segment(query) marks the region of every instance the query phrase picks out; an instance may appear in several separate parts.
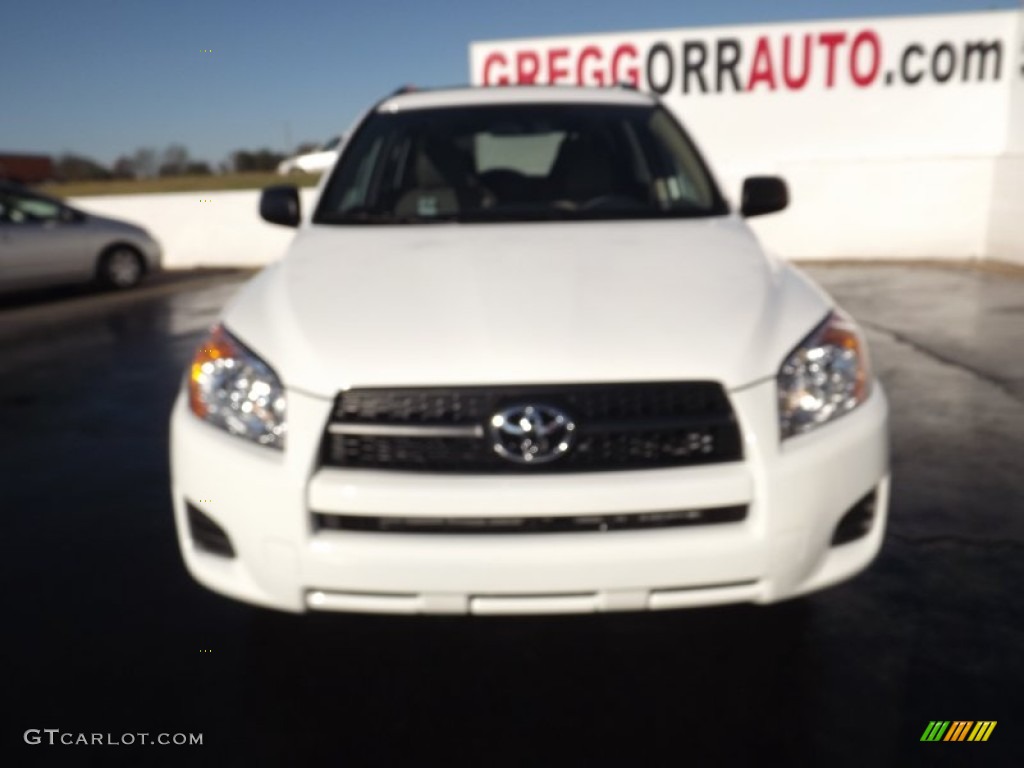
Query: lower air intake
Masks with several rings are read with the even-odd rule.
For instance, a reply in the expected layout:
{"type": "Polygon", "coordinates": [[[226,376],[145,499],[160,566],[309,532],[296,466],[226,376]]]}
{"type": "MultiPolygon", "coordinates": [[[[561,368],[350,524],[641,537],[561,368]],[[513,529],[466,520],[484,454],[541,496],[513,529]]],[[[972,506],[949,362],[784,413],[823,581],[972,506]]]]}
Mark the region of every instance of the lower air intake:
{"type": "Polygon", "coordinates": [[[872,491],[850,508],[837,525],[832,538],[831,545],[835,546],[854,541],[866,535],[870,530],[874,520],[876,508],[876,492],[872,491]]]}
{"type": "Polygon", "coordinates": [[[216,523],[187,500],[186,506],[190,536],[196,547],[206,552],[224,557],[232,558],[236,555],[227,533],[216,523]]]}

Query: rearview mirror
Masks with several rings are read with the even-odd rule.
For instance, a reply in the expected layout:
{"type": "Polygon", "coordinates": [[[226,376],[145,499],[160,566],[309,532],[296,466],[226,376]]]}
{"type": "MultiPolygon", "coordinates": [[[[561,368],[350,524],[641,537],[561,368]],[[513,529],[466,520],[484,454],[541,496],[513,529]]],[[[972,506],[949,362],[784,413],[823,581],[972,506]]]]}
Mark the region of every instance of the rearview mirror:
{"type": "Polygon", "coordinates": [[[782,178],[771,176],[758,176],[745,179],[742,190],[741,214],[746,217],[761,215],[776,212],[786,208],[789,201],[788,189],[786,183],[782,178]]]}
{"type": "Polygon", "coordinates": [[[277,185],[264,188],[261,195],[259,210],[261,217],[268,222],[291,227],[298,227],[301,217],[301,208],[297,187],[290,185],[277,185]]]}

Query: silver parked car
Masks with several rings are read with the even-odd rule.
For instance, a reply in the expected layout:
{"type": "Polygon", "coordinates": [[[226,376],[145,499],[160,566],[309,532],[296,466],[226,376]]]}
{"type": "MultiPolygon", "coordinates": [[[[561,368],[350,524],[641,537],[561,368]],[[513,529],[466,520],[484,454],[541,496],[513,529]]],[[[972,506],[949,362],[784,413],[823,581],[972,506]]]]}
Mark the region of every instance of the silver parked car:
{"type": "Polygon", "coordinates": [[[76,209],[59,200],[14,184],[0,182],[0,291],[81,282],[96,282],[107,288],[124,289],[135,286],[146,274],[161,269],[161,250],[159,244],[145,229],[124,221],[90,214],[76,209]]]}

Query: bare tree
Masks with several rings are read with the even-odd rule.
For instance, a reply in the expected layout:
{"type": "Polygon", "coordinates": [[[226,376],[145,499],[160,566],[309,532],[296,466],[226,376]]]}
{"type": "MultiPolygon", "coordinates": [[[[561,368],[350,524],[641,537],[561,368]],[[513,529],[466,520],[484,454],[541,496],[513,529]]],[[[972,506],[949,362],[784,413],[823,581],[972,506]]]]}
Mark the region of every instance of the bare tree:
{"type": "Polygon", "coordinates": [[[136,176],[142,178],[151,178],[156,176],[159,168],[157,158],[157,154],[155,150],[151,148],[139,148],[135,151],[134,160],[136,176]]]}
{"type": "Polygon", "coordinates": [[[278,164],[284,159],[284,155],[265,148],[256,151],[238,150],[232,153],[232,159],[235,172],[253,172],[260,171],[265,172],[275,170],[278,164]]]}
{"type": "Polygon", "coordinates": [[[130,179],[135,178],[137,174],[135,161],[132,157],[125,155],[120,155],[114,163],[112,170],[115,178],[126,179],[130,179]]]}
{"type": "Polygon", "coordinates": [[[55,170],[58,178],[65,181],[75,181],[109,179],[111,175],[110,171],[91,158],[73,154],[67,153],[60,156],[55,163],[55,170]]]}
{"type": "Polygon", "coordinates": [[[187,175],[211,175],[213,172],[209,164],[204,161],[190,161],[187,166],[186,171],[187,175]]]}
{"type": "Polygon", "coordinates": [[[188,171],[189,158],[187,149],[183,146],[179,144],[171,144],[163,151],[163,158],[159,170],[161,176],[183,175],[188,171]]]}

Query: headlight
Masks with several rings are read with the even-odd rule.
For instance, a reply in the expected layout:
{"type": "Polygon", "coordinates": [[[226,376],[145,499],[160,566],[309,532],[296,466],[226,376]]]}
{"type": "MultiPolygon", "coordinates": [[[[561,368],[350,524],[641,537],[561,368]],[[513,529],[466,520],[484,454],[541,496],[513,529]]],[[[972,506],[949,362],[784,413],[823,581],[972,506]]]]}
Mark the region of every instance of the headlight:
{"type": "Polygon", "coordinates": [[[199,417],[234,434],[268,446],[283,448],[285,443],[286,409],[285,391],[275,372],[257,356],[229,334],[221,325],[214,327],[196,352],[191,365],[188,385],[190,410],[199,417]]]}
{"type": "Polygon", "coordinates": [[[780,430],[783,439],[812,429],[848,413],[867,398],[871,379],[866,346],[856,327],[849,318],[838,312],[833,312],[786,359],[777,374],[780,430]]]}

